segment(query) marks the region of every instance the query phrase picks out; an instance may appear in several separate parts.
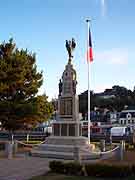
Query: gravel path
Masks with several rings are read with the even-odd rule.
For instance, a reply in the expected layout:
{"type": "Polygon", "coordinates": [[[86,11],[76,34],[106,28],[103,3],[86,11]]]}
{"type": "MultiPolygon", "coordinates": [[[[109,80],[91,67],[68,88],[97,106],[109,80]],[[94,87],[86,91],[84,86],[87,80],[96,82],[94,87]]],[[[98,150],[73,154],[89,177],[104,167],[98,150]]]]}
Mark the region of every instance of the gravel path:
{"type": "Polygon", "coordinates": [[[17,157],[19,158],[9,159],[0,159],[0,180],[27,180],[34,176],[37,176],[45,173],[49,170],[48,163],[49,165],[49,160],[45,158],[31,157],[17,157]]]}

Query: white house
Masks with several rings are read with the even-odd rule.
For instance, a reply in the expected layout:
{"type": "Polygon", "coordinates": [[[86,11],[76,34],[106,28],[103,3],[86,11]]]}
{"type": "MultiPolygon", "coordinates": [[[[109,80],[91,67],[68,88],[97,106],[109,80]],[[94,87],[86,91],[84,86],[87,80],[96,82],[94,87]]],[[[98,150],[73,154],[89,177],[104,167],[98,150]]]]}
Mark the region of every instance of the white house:
{"type": "Polygon", "coordinates": [[[119,124],[124,125],[130,125],[135,126],[135,110],[123,110],[120,114],[119,120],[119,124]]]}

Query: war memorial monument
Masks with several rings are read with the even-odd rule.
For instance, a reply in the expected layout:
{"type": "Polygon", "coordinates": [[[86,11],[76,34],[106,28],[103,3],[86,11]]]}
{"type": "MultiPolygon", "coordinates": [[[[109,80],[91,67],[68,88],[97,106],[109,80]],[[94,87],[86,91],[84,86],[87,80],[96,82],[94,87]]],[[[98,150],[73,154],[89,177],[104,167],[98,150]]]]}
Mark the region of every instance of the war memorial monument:
{"type": "Polygon", "coordinates": [[[58,107],[59,120],[55,121],[53,124],[53,131],[52,135],[47,138],[45,143],[35,148],[31,151],[32,155],[33,156],[46,157],[50,158],[65,159],[70,159],[70,160],[81,157],[81,159],[88,159],[91,157],[92,153],[92,145],[88,144],[88,138],[82,136],[82,132],[81,123],[79,117],[79,110],[78,95],[76,94],[77,78],[75,69],[73,67],[73,55],[72,53],[76,46],[75,40],[73,38],[71,42],[66,40],[66,47],[68,54],[68,62],[63,73],[59,83],[58,107]]]}

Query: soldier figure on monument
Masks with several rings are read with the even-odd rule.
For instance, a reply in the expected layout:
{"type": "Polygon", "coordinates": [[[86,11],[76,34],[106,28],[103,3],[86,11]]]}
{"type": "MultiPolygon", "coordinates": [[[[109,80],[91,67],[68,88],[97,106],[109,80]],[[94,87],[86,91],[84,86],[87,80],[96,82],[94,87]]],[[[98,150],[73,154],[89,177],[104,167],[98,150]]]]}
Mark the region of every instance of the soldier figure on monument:
{"type": "Polygon", "coordinates": [[[63,83],[62,82],[60,78],[59,83],[59,96],[61,96],[63,83]]]}

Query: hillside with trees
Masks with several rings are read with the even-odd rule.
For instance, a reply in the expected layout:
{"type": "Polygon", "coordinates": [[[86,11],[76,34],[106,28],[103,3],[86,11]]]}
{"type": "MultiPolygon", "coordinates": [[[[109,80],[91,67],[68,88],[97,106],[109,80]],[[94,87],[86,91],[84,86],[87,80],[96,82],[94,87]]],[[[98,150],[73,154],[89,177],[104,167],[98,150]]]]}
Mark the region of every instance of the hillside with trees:
{"type": "MultiPolygon", "coordinates": [[[[91,91],[91,110],[94,110],[95,107],[102,108],[106,108],[112,111],[119,111],[123,110],[125,106],[134,107],[135,109],[135,89],[132,91],[122,86],[116,85],[109,89],[105,89],[105,91],[101,93],[93,93],[95,92],[91,91]]],[[[88,105],[88,91],[86,91],[79,95],[79,110],[83,115],[83,116],[87,113],[88,105]]]]}

